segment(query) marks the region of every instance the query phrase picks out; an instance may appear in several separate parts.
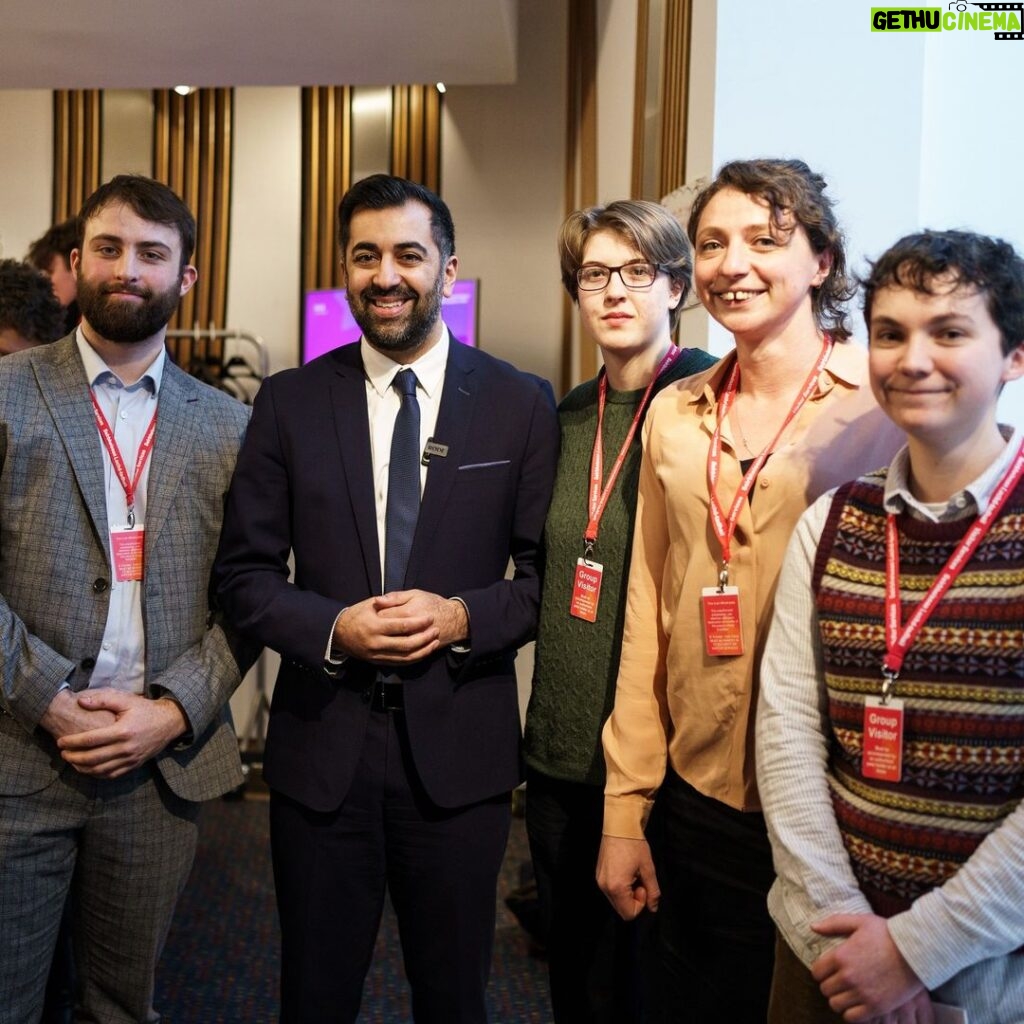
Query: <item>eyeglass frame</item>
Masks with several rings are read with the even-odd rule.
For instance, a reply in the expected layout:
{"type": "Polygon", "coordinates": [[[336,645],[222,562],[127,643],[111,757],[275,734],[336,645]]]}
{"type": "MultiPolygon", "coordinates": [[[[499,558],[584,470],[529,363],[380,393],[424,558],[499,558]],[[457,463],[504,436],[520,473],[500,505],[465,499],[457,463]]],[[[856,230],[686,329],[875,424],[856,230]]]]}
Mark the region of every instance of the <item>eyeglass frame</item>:
{"type": "Polygon", "coordinates": [[[667,272],[668,268],[664,265],[648,260],[631,260],[621,265],[613,267],[594,262],[586,263],[577,268],[575,273],[576,283],[579,290],[590,292],[596,292],[604,290],[610,284],[612,275],[617,273],[624,288],[633,291],[640,291],[652,288],[660,272],[667,272]],[[635,285],[628,283],[622,273],[623,269],[629,266],[640,266],[647,266],[653,268],[654,273],[649,283],[641,285],[635,285]],[[582,282],[580,276],[586,269],[599,267],[608,273],[607,280],[598,287],[587,287],[582,282]]]}

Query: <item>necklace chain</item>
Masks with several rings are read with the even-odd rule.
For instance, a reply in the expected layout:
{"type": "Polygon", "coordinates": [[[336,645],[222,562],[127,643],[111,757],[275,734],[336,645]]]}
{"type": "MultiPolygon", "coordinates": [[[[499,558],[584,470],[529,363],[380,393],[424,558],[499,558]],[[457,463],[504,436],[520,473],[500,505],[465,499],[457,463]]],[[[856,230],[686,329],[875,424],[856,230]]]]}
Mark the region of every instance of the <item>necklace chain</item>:
{"type": "Polygon", "coordinates": [[[739,402],[734,402],[732,409],[732,416],[736,429],[744,448],[748,454],[754,457],[757,455],[751,447],[745,436],[739,416],[738,409],[739,402]]]}

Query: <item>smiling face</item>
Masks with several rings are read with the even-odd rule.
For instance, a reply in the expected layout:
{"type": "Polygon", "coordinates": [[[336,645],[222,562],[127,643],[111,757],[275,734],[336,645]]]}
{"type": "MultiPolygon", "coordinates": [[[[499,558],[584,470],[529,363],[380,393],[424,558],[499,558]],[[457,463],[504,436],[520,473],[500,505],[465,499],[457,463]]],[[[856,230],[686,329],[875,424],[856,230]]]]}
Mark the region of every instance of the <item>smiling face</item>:
{"type": "MultiPolygon", "coordinates": [[[[653,349],[659,349],[668,345],[670,338],[670,310],[675,308],[682,299],[682,285],[660,270],[652,285],[644,289],[630,289],[625,287],[619,273],[613,273],[604,289],[595,291],[579,290],[578,297],[582,328],[587,336],[600,347],[606,359],[610,357],[622,359],[653,349]]],[[[598,264],[607,267],[616,267],[636,261],[647,262],[646,257],[616,232],[599,229],[588,238],[583,251],[583,265],[598,264]]]]}
{"type": "Polygon", "coordinates": [[[768,204],[759,198],[732,188],[723,188],[711,198],[700,217],[696,232],[694,279],[697,294],[708,312],[739,340],[754,342],[780,337],[795,329],[803,336],[817,331],[812,308],[812,288],[821,284],[827,276],[831,263],[828,253],[815,254],[802,227],[790,217],[773,227],[768,204]]]}
{"type": "Polygon", "coordinates": [[[196,278],[195,267],[181,265],[181,240],[176,227],[145,220],[126,204],[111,204],[100,209],[85,223],[82,247],[72,252],[72,267],[77,277],[77,298],[87,334],[91,331],[104,340],[120,344],[133,344],[147,342],[163,331],[183,295],[191,288],[196,278]]]}
{"type": "Polygon", "coordinates": [[[874,295],[869,326],[869,367],[872,390],[885,413],[913,439],[926,443],[935,451],[978,448],[996,436],[996,404],[1003,384],[1024,375],[1024,348],[1018,347],[1008,354],[1002,353],[1001,335],[988,310],[984,293],[972,287],[954,286],[943,288],[939,280],[928,283],[935,295],[893,285],[880,288],[874,295]]]}
{"type": "Polygon", "coordinates": [[[343,256],[342,270],[351,312],[370,345],[399,362],[410,362],[441,338],[442,325],[440,314],[441,298],[450,295],[456,278],[457,258],[451,255],[444,264],[432,233],[430,208],[417,201],[410,201],[402,205],[380,209],[358,208],[351,217],[347,250],[343,256]]]}

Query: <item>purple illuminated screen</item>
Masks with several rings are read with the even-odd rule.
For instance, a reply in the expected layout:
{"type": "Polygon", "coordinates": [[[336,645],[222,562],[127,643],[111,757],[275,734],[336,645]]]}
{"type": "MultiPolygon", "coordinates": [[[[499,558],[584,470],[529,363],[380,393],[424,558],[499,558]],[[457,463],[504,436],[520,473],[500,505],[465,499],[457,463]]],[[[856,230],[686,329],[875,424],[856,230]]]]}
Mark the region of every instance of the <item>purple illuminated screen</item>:
{"type": "MultiPolygon", "coordinates": [[[[304,324],[302,343],[302,362],[305,363],[341,345],[359,340],[361,332],[351,315],[344,289],[306,291],[305,299],[304,324]]],[[[461,343],[475,347],[477,342],[479,283],[476,279],[456,280],[451,297],[442,299],[442,315],[454,338],[461,343]]]]}

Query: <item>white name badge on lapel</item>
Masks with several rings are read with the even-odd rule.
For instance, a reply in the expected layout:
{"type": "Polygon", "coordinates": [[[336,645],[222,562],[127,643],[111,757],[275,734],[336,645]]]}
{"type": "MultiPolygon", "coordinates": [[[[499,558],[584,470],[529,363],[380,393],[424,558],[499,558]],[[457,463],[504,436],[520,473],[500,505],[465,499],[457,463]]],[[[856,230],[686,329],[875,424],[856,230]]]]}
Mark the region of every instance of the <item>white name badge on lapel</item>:
{"type": "Polygon", "coordinates": [[[110,535],[115,578],[118,582],[139,581],[143,579],[144,566],[143,562],[145,531],[142,524],[137,524],[133,527],[125,526],[112,527],[110,535]]]}

